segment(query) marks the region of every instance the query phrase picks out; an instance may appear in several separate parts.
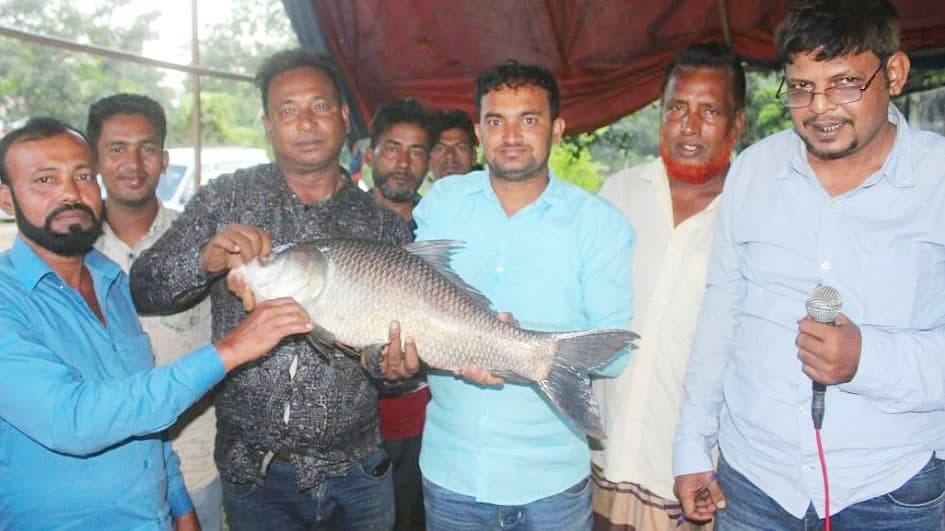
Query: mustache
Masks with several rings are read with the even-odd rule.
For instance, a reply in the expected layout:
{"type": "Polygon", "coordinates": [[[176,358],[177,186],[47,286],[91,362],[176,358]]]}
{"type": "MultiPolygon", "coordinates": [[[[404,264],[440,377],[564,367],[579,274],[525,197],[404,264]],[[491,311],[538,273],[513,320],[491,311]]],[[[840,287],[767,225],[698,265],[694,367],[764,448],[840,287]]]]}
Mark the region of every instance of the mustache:
{"type": "Polygon", "coordinates": [[[67,204],[56,208],[47,216],[45,224],[47,228],[50,228],[53,220],[59,215],[63,213],[75,210],[87,214],[94,223],[97,219],[91,208],[81,203],[74,203],[72,204],[67,204]]]}

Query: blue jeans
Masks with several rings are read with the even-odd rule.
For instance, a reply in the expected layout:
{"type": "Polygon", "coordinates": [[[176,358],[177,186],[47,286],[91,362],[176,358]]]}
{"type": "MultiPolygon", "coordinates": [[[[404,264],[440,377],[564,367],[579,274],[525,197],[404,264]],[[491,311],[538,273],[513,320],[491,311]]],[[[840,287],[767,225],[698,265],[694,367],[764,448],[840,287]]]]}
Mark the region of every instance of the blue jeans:
{"type": "MultiPolygon", "coordinates": [[[[943,524],[943,510],[945,506],[945,461],[933,457],[918,473],[900,487],[889,493],[850,506],[831,516],[831,529],[838,531],[868,530],[875,531],[945,531],[943,524]]],[[[727,506],[716,513],[715,531],[803,531],[823,529],[823,520],[819,519],[812,504],[803,518],[798,519],[788,513],[741,474],[736,471],[722,458],[719,463],[717,478],[726,498],[727,506]]]]}
{"type": "Polygon", "coordinates": [[[588,477],[563,492],[519,506],[505,506],[477,502],[473,497],[461,495],[438,486],[423,477],[423,490],[425,502],[427,531],[478,531],[501,530],[530,531],[590,531],[592,527],[591,487],[588,477]]]}
{"type": "Polygon", "coordinates": [[[218,476],[210,483],[198,490],[194,490],[190,494],[202,531],[222,531],[223,520],[222,497],[222,490],[221,481],[218,476]]]}
{"type": "Polygon", "coordinates": [[[394,497],[390,461],[384,450],[377,450],[350,469],[344,476],[328,478],[311,489],[299,491],[293,464],[277,460],[272,461],[263,485],[252,483],[238,484],[223,480],[223,500],[230,531],[307,531],[313,529],[388,531],[393,527],[395,518],[394,497]]]}

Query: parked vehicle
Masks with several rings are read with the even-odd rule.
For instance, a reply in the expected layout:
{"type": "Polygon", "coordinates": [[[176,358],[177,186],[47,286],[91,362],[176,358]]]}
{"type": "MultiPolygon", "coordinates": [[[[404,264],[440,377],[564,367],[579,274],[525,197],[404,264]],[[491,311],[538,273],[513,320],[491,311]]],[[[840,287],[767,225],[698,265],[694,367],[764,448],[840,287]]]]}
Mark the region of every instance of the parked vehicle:
{"type": "MultiPolygon", "coordinates": [[[[169,163],[166,171],[161,177],[156,193],[166,207],[181,211],[193,196],[196,190],[194,186],[194,150],[190,147],[168,149],[169,155],[169,163]]],[[[201,153],[201,186],[221,175],[231,173],[238,169],[270,162],[264,149],[236,146],[223,146],[219,147],[203,147],[201,153]]]]}

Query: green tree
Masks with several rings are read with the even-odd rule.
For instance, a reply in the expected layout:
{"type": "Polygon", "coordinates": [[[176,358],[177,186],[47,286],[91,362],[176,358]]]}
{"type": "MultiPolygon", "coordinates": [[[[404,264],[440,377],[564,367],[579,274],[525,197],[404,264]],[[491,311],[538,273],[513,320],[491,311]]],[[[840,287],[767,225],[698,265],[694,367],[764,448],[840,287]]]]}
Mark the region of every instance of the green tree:
{"type": "MultiPolygon", "coordinates": [[[[16,126],[31,116],[46,115],[60,118],[84,128],[88,106],[103,96],[121,91],[146,93],[165,105],[169,104],[172,94],[171,90],[160,87],[163,71],[131,63],[27,43],[12,38],[0,37],[0,130],[16,126]]],[[[113,48],[140,54],[144,41],[155,37],[149,28],[158,15],[158,11],[150,11],[139,16],[130,23],[116,21],[116,13],[129,4],[131,0],[103,0],[96,2],[92,11],[80,11],[69,0],[0,0],[0,23],[20,29],[113,48]]]]}
{"type": "Polygon", "coordinates": [[[740,150],[763,138],[792,126],[788,110],[777,100],[777,93],[781,80],[781,71],[755,71],[747,73],[746,123],[739,144],[740,150]]]}
{"type": "Polygon", "coordinates": [[[604,164],[595,160],[590,151],[590,146],[598,142],[601,135],[606,134],[606,127],[591,133],[584,133],[564,137],[559,143],[552,148],[549,159],[549,166],[561,180],[575,184],[595,194],[603,183],[607,168],[604,164]]]}
{"type": "MultiPolygon", "coordinates": [[[[280,0],[231,0],[228,11],[212,13],[212,21],[200,38],[201,64],[217,69],[254,75],[264,58],[282,49],[299,45],[280,0]]],[[[267,148],[267,143],[260,118],[262,114],[262,105],[259,92],[253,83],[226,79],[204,77],[201,81],[203,142],[209,145],[233,144],[267,148]]],[[[182,101],[178,119],[173,123],[171,136],[175,141],[189,144],[191,116],[193,106],[192,95],[182,101]]],[[[211,14],[201,12],[199,16],[209,20],[211,14]]]]}

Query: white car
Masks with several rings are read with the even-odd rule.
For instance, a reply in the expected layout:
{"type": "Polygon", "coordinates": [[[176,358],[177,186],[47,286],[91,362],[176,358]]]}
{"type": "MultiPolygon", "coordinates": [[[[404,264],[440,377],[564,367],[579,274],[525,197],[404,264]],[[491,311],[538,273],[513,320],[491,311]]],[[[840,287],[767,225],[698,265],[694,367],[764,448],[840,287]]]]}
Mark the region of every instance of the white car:
{"type": "MultiPolygon", "coordinates": [[[[160,179],[156,194],[166,207],[181,211],[196,191],[194,184],[194,148],[169,148],[169,163],[167,169],[160,179]]],[[[221,175],[231,173],[239,169],[270,162],[265,149],[234,146],[225,146],[221,147],[203,147],[201,153],[201,186],[221,175]]]]}

